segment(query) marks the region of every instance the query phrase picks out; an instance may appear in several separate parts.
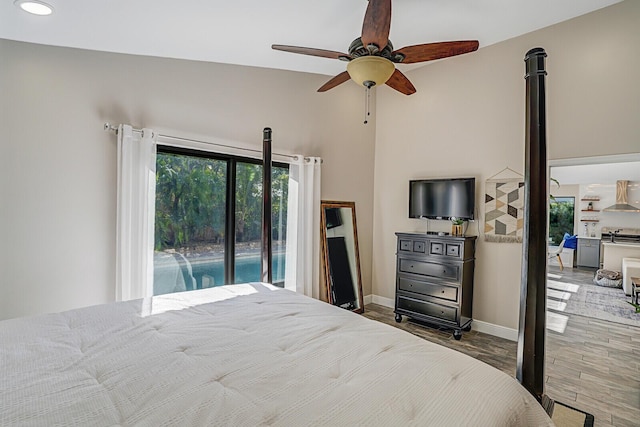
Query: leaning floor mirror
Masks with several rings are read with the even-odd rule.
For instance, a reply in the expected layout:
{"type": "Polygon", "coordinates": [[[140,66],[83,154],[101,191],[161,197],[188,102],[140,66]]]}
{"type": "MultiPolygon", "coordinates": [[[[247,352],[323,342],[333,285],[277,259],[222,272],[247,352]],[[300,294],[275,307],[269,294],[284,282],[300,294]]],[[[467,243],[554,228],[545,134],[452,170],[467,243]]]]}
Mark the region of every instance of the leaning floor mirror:
{"type": "Polygon", "coordinates": [[[355,202],[321,201],[321,242],[328,301],[332,304],[359,313],[364,312],[356,221],[355,202]]]}

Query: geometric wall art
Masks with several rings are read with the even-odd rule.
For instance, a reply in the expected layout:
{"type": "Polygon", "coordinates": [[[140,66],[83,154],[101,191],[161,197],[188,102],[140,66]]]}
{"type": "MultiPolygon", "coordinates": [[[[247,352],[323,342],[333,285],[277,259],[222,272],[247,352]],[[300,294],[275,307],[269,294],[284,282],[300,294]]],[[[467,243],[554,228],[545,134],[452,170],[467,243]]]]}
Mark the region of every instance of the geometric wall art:
{"type": "Polygon", "coordinates": [[[510,243],[522,242],[524,219],[524,183],[520,178],[515,179],[486,180],[485,184],[485,216],[484,239],[489,242],[510,243]]]}

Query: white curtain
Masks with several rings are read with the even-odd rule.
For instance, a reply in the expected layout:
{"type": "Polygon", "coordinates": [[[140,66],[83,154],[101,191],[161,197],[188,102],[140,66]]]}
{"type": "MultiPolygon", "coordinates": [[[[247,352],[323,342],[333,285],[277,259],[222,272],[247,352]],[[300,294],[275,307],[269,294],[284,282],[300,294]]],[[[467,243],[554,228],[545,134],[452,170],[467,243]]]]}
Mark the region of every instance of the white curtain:
{"type": "Polygon", "coordinates": [[[118,129],[117,148],[117,227],[116,250],[116,300],[121,301],[146,297],[153,295],[153,256],[154,234],[155,197],[156,134],[150,129],[144,129],[140,132],[134,132],[130,125],[120,125],[118,129]]]}
{"type": "Polygon", "coordinates": [[[297,155],[290,165],[288,195],[287,236],[285,283],[285,288],[319,299],[319,293],[320,199],[321,165],[321,158],[297,155]]]}

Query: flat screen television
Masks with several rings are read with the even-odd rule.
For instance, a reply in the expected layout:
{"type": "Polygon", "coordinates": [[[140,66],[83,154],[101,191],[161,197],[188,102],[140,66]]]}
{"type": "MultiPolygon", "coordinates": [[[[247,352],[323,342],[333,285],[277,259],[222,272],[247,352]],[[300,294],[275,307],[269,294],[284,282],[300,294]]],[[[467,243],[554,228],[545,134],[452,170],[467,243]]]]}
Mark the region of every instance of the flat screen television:
{"type": "Polygon", "coordinates": [[[454,217],[466,220],[474,220],[475,193],[475,178],[455,178],[453,179],[432,179],[414,180],[410,181],[409,206],[409,218],[450,219],[454,217]]]}

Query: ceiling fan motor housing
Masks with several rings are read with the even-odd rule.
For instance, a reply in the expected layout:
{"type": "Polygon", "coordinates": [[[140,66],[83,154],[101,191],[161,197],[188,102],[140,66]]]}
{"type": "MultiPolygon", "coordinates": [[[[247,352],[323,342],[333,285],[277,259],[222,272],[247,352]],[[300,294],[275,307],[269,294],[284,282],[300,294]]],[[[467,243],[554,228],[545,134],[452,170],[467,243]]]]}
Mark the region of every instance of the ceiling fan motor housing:
{"type": "Polygon", "coordinates": [[[393,50],[393,46],[391,41],[389,40],[386,46],[382,49],[381,51],[377,45],[371,44],[365,48],[360,37],[358,37],[351,43],[348,50],[349,54],[352,58],[356,58],[364,56],[372,56],[370,55],[380,56],[390,60],[394,62],[400,62],[394,60],[395,58],[392,54],[393,50]]]}

